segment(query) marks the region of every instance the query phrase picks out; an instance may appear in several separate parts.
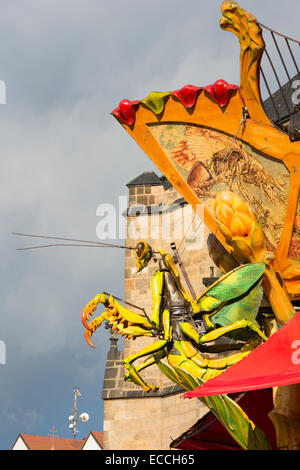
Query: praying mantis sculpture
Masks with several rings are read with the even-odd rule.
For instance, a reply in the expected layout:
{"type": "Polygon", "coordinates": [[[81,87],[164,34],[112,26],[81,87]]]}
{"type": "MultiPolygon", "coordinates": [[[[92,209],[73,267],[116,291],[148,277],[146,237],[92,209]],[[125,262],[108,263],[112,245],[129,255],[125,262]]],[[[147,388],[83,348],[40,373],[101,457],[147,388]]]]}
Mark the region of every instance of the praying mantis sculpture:
{"type": "MultiPolygon", "coordinates": [[[[154,251],[146,241],[139,241],[135,250],[137,272],[142,271],[152,259],[158,263],[158,268],[153,277],[151,286],[153,307],[151,318],[134,313],[123,306],[111,295],[104,293],[98,295],[82,310],[82,321],[86,329],[85,336],[88,342],[92,346],[91,337],[104,321],[114,330],[130,339],[140,336],[158,338],[140,351],[124,359],[124,366],[127,371],[124,378],[142,387],[145,392],[157,391],[158,387],[146,382],[141,375],[141,371],[154,364],[171,380],[187,390],[191,390],[207,380],[216,376],[247,355],[259,344],[268,339],[258,318],[258,312],[263,293],[261,282],[265,269],[265,263],[261,261],[241,265],[223,276],[196,299],[192,299],[183,286],[172,257],[161,249],[154,251]],[[99,304],[103,304],[106,311],[89,323],[90,318],[99,304]],[[145,357],[144,361],[135,367],[134,362],[145,357]]],[[[200,398],[210,408],[241,447],[245,449],[269,449],[269,444],[264,435],[247,416],[235,401],[225,395],[200,398]]],[[[247,216],[253,223],[257,232],[257,225],[251,212],[239,198],[231,193],[225,192],[218,195],[216,202],[217,211],[222,198],[235,200],[237,209],[248,212],[240,223],[245,225],[247,216]]]]}

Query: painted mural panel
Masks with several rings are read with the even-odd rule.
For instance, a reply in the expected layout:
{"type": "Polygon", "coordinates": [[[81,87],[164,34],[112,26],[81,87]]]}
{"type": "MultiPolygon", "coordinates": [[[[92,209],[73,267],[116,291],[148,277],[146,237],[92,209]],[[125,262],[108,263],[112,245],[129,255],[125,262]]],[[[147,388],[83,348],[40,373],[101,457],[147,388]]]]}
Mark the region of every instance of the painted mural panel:
{"type": "Polygon", "coordinates": [[[293,229],[293,233],[290,246],[289,253],[289,257],[294,260],[300,260],[300,200],[299,198],[298,203],[297,214],[295,220],[294,226],[293,229]]]}
{"type": "MultiPolygon", "coordinates": [[[[204,204],[212,212],[215,194],[220,191],[227,190],[233,191],[243,198],[248,205],[252,208],[257,220],[263,228],[266,238],[266,242],[269,250],[274,251],[278,244],[285,217],[289,188],[289,173],[283,163],[259,152],[255,149],[239,140],[233,141],[233,137],[210,128],[178,123],[174,124],[156,124],[149,126],[151,132],[175,167],[204,204]]],[[[299,257],[299,243],[300,235],[298,234],[300,215],[297,215],[293,239],[290,252],[292,259],[299,257]]]]}

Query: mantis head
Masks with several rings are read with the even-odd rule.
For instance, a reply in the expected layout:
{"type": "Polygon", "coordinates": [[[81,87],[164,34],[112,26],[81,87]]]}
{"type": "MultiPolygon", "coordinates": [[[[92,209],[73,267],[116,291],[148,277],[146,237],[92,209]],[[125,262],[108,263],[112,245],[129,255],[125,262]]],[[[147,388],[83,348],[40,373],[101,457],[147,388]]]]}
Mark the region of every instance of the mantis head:
{"type": "Polygon", "coordinates": [[[152,257],[152,249],[150,245],[147,242],[143,241],[139,241],[135,248],[136,262],[136,268],[137,272],[139,272],[143,270],[148,264],[152,257]]]}

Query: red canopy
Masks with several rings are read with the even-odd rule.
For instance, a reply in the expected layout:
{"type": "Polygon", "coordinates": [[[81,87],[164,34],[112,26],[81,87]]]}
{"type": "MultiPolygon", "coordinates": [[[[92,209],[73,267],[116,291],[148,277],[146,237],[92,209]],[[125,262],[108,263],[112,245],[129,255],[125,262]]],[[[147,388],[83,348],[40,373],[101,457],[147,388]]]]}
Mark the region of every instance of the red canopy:
{"type": "MultiPolygon", "coordinates": [[[[172,448],[188,450],[241,450],[241,448],[231,436],[212,412],[208,412],[190,428],[172,442],[170,446],[172,448]]],[[[264,432],[270,443],[272,449],[276,449],[276,435],[274,426],[268,416],[269,412],[273,409],[272,389],[261,390],[248,392],[231,396],[241,407],[248,416],[255,424],[260,429],[264,432]]]]}
{"type": "Polygon", "coordinates": [[[298,313],[285,325],[275,333],[264,343],[258,347],[242,360],[232,366],[215,378],[209,380],[199,387],[185,394],[184,397],[188,398],[246,391],[286,385],[300,383],[300,313],[298,313]]]}

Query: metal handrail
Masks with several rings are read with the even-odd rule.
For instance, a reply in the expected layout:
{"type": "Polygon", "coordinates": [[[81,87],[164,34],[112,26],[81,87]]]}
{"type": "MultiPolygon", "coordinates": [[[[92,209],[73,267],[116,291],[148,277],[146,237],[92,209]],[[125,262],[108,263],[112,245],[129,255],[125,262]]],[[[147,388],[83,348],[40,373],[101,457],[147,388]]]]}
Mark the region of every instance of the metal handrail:
{"type": "Polygon", "coordinates": [[[273,73],[273,75],[278,86],[278,91],[285,106],[286,110],[285,114],[282,113],[283,108],[279,108],[274,97],[274,93],[271,92],[271,88],[266,74],[261,65],[260,66],[260,72],[275,114],[272,120],[282,128],[282,123],[287,119],[295,112],[295,108],[288,103],[285,89],[288,84],[292,85],[294,76],[300,75],[300,63],[299,66],[292,49],[290,42],[300,45],[300,41],[283,34],[261,23],[257,23],[261,28],[269,31],[284,70],[287,77],[287,81],[285,85],[283,85],[276,70],[276,68],[269,52],[266,46],[264,52],[273,73]],[[296,75],[289,70],[284,52],[281,48],[277,40],[277,36],[284,38],[287,49],[288,52],[296,71],[296,75]]]}

